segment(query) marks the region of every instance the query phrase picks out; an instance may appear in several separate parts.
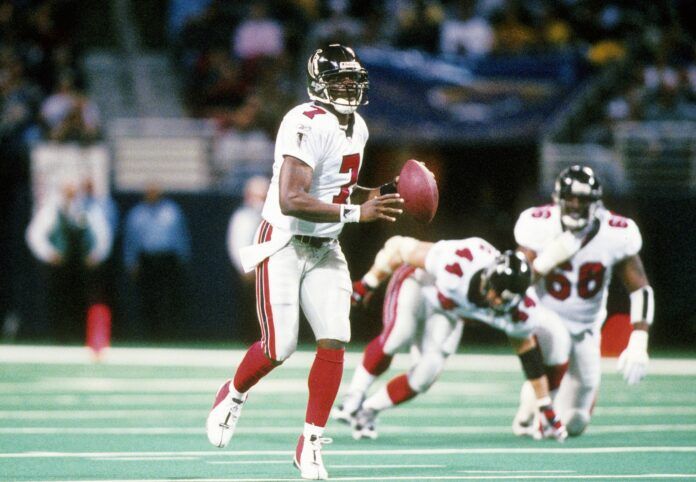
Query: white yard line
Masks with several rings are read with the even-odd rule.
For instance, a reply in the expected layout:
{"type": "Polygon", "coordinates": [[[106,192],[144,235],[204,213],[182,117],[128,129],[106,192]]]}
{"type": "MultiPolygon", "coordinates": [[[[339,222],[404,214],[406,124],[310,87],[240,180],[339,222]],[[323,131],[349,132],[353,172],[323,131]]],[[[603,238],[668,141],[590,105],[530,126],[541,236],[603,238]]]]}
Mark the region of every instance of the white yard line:
{"type": "MultiPolygon", "coordinates": [[[[201,418],[205,413],[198,409],[133,409],[87,410],[82,404],[79,410],[47,410],[43,409],[27,410],[0,410],[0,420],[101,420],[175,417],[179,420],[184,417],[193,418],[201,418]]],[[[463,408],[413,407],[405,406],[400,408],[394,415],[400,417],[410,417],[427,416],[431,418],[445,417],[449,418],[464,417],[492,417],[509,416],[511,412],[509,407],[479,408],[481,407],[463,408]]],[[[647,415],[672,415],[676,416],[691,415],[696,415],[696,406],[614,406],[596,407],[595,415],[606,416],[606,415],[641,418],[647,415]]],[[[289,414],[295,413],[304,413],[305,407],[295,408],[272,408],[262,409],[246,408],[244,414],[245,419],[251,418],[268,419],[287,419],[289,414]]]]}
{"type": "MultiPolygon", "coordinates": [[[[696,474],[644,474],[636,475],[632,474],[606,475],[554,475],[546,476],[535,474],[534,475],[500,476],[465,476],[461,475],[453,476],[427,476],[427,480],[527,480],[550,479],[554,480],[565,479],[593,480],[630,479],[646,479],[650,480],[661,479],[696,479],[696,474]]],[[[290,478],[198,478],[192,479],[176,478],[177,482],[281,482],[298,481],[298,477],[290,478]]],[[[343,481],[405,481],[422,480],[424,475],[394,476],[362,477],[336,477],[332,474],[330,480],[343,481]]],[[[97,479],[87,480],[79,479],[83,482],[133,482],[135,479],[97,479]]],[[[172,479],[145,479],[149,482],[172,482],[172,479]]],[[[74,482],[73,480],[53,482],[74,482]]],[[[30,482],[44,482],[42,481],[26,481],[30,482]]]]}
{"type": "MultiPolygon", "coordinates": [[[[152,348],[110,348],[104,353],[101,363],[105,365],[188,367],[211,367],[226,368],[236,366],[244,354],[242,350],[178,349],[152,348]]],[[[90,351],[84,347],[32,346],[25,345],[0,345],[0,363],[59,364],[94,364],[90,351]]],[[[514,355],[497,355],[455,354],[448,362],[448,371],[496,372],[516,372],[520,370],[519,361],[514,355]]],[[[655,374],[690,376],[696,375],[696,359],[667,359],[651,358],[649,372],[655,374]]],[[[314,353],[309,350],[296,353],[285,362],[284,366],[307,368],[314,358],[314,353]]],[[[397,356],[392,366],[396,369],[406,369],[410,364],[410,356],[397,356]]],[[[361,358],[362,354],[358,352],[350,352],[345,355],[347,367],[355,366],[361,358]]],[[[603,359],[603,371],[615,373],[616,359],[603,359]]]]}
{"type": "MultiPolygon", "coordinates": [[[[200,393],[213,397],[221,382],[220,378],[164,378],[160,377],[142,378],[108,377],[44,377],[35,380],[16,382],[0,382],[0,393],[53,393],[70,391],[85,392],[92,394],[120,392],[141,394],[154,393],[200,393]]],[[[433,389],[431,393],[456,394],[464,396],[509,394],[517,398],[517,393],[511,393],[510,384],[486,382],[465,382],[439,381],[433,389]]],[[[307,378],[276,378],[270,377],[254,388],[254,394],[303,394],[307,392],[307,378]]]]}
{"type": "MultiPolygon", "coordinates": [[[[51,434],[74,435],[180,435],[201,434],[205,430],[201,427],[0,427],[0,434],[25,435],[44,435],[51,434]]],[[[421,426],[383,425],[378,428],[380,433],[400,435],[425,434],[455,435],[460,434],[502,434],[511,433],[510,425],[498,426],[421,426]]],[[[587,429],[588,433],[597,434],[622,433],[677,432],[696,432],[696,424],[649,424],[641,425],[631,424],[629,425],[592,425],[587,429]]],[[[297,427],[237,427],[235,433],[265,434],[273,434],[280,435],[297,433],[297,427]]],[[[337,431],[347,431],[348,427],[336,427],[337,431]]]]}
{"type": "MultiPolygon", "coordinates": [[[[570,454],[574,455],[585,454],[644,453],[696,453],[696,446],[638,446],[600,447],[570,447],[566,448],[558,447],[541,446],[539,447],[513,448],[509,447],[487,448],[452,448],[430,449],[380,449],[372,447],[356,450],[324,450],[323,454],[330,455],[353,456],[374,455],[385,456],[454,455],[489,455],[512,454],[570,454]]],[[[0,453],[0,458],[8,459],[27,458],[94,458],[101,457],[106,458],[129,457],[224,457],[247,456],[251,457],[266,456],[292,456],[295,452],[291,450],[250,450],[246,451],[224,450],[212,451],[149,452],[53,452],[43,451],[8,453],[0,453]]]]}

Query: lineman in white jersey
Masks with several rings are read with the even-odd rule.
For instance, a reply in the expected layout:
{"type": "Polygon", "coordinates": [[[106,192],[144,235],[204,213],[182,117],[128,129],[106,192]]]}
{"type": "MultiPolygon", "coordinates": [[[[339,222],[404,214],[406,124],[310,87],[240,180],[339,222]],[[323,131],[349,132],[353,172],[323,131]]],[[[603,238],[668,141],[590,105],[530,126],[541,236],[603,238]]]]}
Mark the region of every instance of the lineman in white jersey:
{"type": "Polygon", "coordinates": [[[533,388],[543,427],[543,435],[563,441],[568,434],[552,408],[544,365],[564,365],[567,351],[561,347],[554,353],[548,352],[544,360],[532,334],[539,318],[547,317],[546,326],[560,323],[552,312],[543,309],[533,296],[525,296],[531,281],[531,269],[522,254],[511,251],[500,253],[490,244],[479,237],[430,243],[403,237],[394,237],[387,241],[376,257],[374,264],[362,279],[354,284],[354,301],[358,302],[383,281],[391,276],[384,303],[383,332],[366,347],[362,362],[357,368],[342,404],[331,413],[335,419],[352,424],[354,438],[376,438],[375,420],[378,412],[402,403],[426,391],[435,381],[443,370],[446,358],[456,351],[463,329],[463,319],[476,319],[505,332],[521,360],[523,369],[533,388]],[[408,373],[396,376],[365,400],[368,389],[378,377],[387,370],[395,353],[408,348],[415,349],[418,354],[408,373]]]}
{"type": "Polygon", "coordinates": [[[356,186],[368,132],[364,119],[354,111],[367,101],[368,74],[351,48],[333,44],[313,52],[308,61],[308,94],[313,101],[294,107],[283,119],[277,135],[273,176],[262,213],[263,219],[257,232],[255,245],[242,249],[241,258],[245,270],[256,269],[257,312],[261,330],[261,340],[249,348],[232,379],[225,382],[219,389],[207,421],[207,435],[212,444],[223,448],[229,442],[249,389],[295,351],[298,339],[299,309],[303,310],[317,340],[317,353],[308,378],[309,394],[304,429],[298,440],[294,461],[303,478],[314,479],[329,478],[321,457],[324,429],[342,377],[344,345],[350,338],[349,318],[351,282],[346,262],[337,239],[345,223],[383,220],[394,221],[402,206],[393,182],[373,190],[356,186]]]}
{"type": "MultiPolygon", "coordinates": [[[[579,436],[588,425],[600,383],[600,331],[607,314],[606,307],[609,284],[615,269],[630,296],[633,330],[627,347],[619,357],[618,368],[628,384],[636,384],[645,376],[648,362],[647,344],[649,327],[653,320],[654,308],[653,291],[648,282],[639,253],[642,243],[640,232],[634,221],[611,212],[604,208],[601,202],[601,187],[591,168],[575,165],[562,171],[556,180],[553,204],[527,209],[519,217],[514,232],[520,250],[526,254],[538,278],[534,288],[542,304],[556,312],[562,318],[564,329],[541,342],[542,351],[552,348],[557,342],[565,346],[570,339],[569,366],[554,399],[556,407],[570,434],[579,436]]],[[[533,434],[536,426],[529,387],[522,387],[520,408],[513,422],[513,431],[519,435],[533,434]]]]}

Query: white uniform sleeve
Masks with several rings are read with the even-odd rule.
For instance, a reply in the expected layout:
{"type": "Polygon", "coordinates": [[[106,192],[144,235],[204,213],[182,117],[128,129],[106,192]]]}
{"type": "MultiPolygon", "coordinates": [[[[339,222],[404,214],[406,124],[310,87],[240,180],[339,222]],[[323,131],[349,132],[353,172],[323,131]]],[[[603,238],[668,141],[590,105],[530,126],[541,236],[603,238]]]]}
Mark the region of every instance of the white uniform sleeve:
{"type": "Polygon", "coordinates": [[[538,217],[532,216],[532,213],[537,211],[541,208],[530,208],[521,213],[514,227],[514,236],[517,244],[538,252],[542,251],[545,243],[549,239],[547,231],[548,218],[542,216],[538,217]]]}
{"type": "Polygon", "coordinates": [[[617,228],[617,233],[620,238],[621,249],[619,249],[619,259],[624,259],[628,257],[633,256],[639,253],[642,247],[642,237],[639,229],[634,221],[630,219],[626,219],[628,226],[625,228],[617,228]]]}
{"type": "Polygon", "coordinates": [[[26,238],[27,244],[34,256],[39,260],[43,262],[50,262],[52,259],[60,254],[57,250],[51,243],[49,239],[51,230],[54,228],[56,221],[56,210],[53,205],[45,204],[36,212],[29,225],[26,232],[26,238]]]}
{"type": "Polygon", "coordinates": [[[286,116],[283,120],[279,129],[276,142],[281,155],[289,155],[299,159],[314,169],[321,160],[323,151],[323,138],[321,126],[308,117],[295,113],[286,116]]]}
{"type": "Polygon", "coordinates": [[[456,245],[461,244],[461,241],[439,241],[434,244],[428,252],[425,259],[425,268],[426,272],[433,276],[437,277],[444,269],[444,267],[448,264],[456,245]]]}
{"type": "Polygon", "coordinates": [[[111,251],[113,239],[113,234],[103,211],[99,209],[92,208],[87,211],[88,224],[94,236],[94,244],[87,256],[95,263],[101,263],[106,259],[111,251]]]}

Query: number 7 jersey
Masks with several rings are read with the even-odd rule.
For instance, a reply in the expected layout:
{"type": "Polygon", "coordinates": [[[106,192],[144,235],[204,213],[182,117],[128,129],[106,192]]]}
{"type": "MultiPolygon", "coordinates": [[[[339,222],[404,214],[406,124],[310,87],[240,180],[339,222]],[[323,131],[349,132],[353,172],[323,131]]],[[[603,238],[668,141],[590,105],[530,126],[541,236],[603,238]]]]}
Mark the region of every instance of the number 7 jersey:
{"type": "MultiPolygon", "coordinates": [[[[596,235],[589,240],[572,258],[556,267],[533,286],[542,304],[556,312],[563,319],[571,333],[575,334],[603,323],[606,318],[606,306],[609,286],[614,265],[631,256],[638,254],[641,248],[642,240],[638,227],[631,219],[620,216],[602,208],[597,213],[600,226],[596,235]]],[[[560,209],[558,205],[547,205],[528,209],[521,214],[514,228],[514,233],[517,244],[534,251],[538,254],[542,253],[547,244],[562,232],[560,209]]]]}
{"type": "Polygon", "coordinates": [[[309,194],[324,203],[345,204],[349,202],[350,196],[356,184],[368,135],[367,127],[362,117],[356,113],[347,129],[340,126],[337,117],[326,108],[310,102],[295,107],[286,114],[281,123],[276,139],[272,180],[270,184],[262,215],[271,225],[294,234],[298,234],[322,237],[337,237],[342,229],[343,223],[316,223],[285,215],[281,212],[279,198],[279,185],[280,171],[286,154],[301,160],[313,170],[309,194]]]}

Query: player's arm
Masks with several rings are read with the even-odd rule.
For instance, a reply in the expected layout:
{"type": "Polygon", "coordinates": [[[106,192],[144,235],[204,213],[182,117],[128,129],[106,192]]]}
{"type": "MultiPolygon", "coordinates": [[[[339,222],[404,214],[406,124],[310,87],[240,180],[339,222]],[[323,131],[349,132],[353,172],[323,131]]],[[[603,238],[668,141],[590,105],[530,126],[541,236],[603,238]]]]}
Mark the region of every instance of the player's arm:
{"type": "Polygon", "coordinates": [[[529,262],[533,269],[534,280],[545,276],[558,265],[566,261],[576,254],[586,242],[597,234],[600,224],[597,219],[584,229],[577,232],[573,232],[568,230],[564,231],[546,243],[540,250],[536,251],[523,246],[524,242],[520,242],[520,237],[527,238],[523,234],[523,227],[524,223],[516,225],[515,230],[515,236],[520,246],[517,248],[526,255],[529,262]]]}
{"type": "Polygon", "coordinates": [[[381,219],[393,222],[402,211],[399,207],[403,202],[397,194],[389,194],[372,199],[361,205],[336,204],[323,202],[309,194],[314,172],[311,167],[296,157],[286,155],[281,168],[279,184],[279,195],[281,212],[286,215],[313,222],[369,222],[381,219]]]}
{"type": "Polygon", "coordinates": [[[627,383],[632,384],[638,383],[647,373],[647,366],[649,359],[647,351],[649,326],[653,323],[654,311],[654,295],[643,266],[640,256],[636,254],[625,259],[617,265],[617,272],[630,296],[630,318],[633,328],[628,345],[619,357],[618,368],[622,373],[627,383]]]}
{"type": "Polygon", "coordinates": [[[509,337],[509,341],[519,358],[526,377],[530,382],[534,390],[537,402],[537,406],[541,416],[542,422],[542,436],[554,438],[558,441],[563,442],[568,436],[566,428],[553,408],[549,390],[548,380],[545,372],[542,354],[538,345],[534,337],[530,336],[524,339],[509,337]]]}
{"type": "Polygon", "coordinates": [[[394,236],[387,241],[377,254],[371,267],[361,280],[354,282],[352,299],[354,304],[361,303],[365,304],[369,298],[370,293],[376,289],[382,282],[388,278],[396,268],[405,263],[418,268],[424,268],[426,257],[434,243],[421,241],[414,238],[399,236],[394,236]]]}

